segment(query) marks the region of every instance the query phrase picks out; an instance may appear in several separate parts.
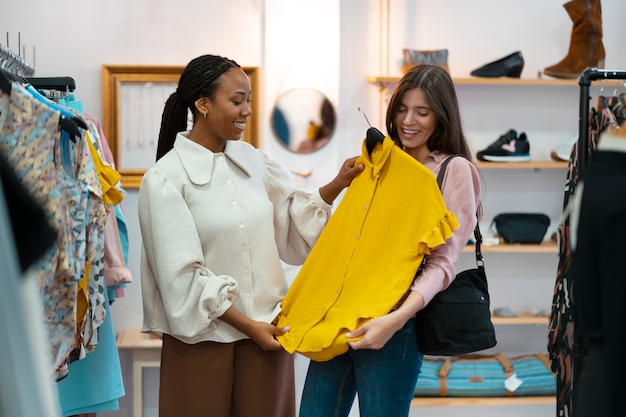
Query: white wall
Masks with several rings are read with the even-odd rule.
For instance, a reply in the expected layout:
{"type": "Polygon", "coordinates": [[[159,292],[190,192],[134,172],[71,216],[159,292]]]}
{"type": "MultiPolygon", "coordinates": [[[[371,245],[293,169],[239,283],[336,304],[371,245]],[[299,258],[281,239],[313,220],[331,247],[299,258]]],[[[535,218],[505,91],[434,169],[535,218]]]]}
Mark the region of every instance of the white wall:
{"type": "MultiPolygon", "coordinates": [[[[357,107],[365,109],[371,121],[381,127],[384,104],[380,102],[377,86],[366,83],[367,75],[400,75],[401,49],[405,47],[419,49],[448,48],[452,76],[467,76],[472,69],[517,50],[522,51],[527,62],[522,77],[532,78],[542,69],[559,61],[567,53],[571,24],[561,1],[531,0],[520,1],[484,0],[469,1],[459,0],[438,1],[390,0],[390,37],[381,41],[379,29],[379,2],[375,0],[340,0],[338,16],[334,16],[332,2],[320,3],[329,19],[318,18],[319,33],[329,30],[337,37],[336,44],[327,40],[328,51],[312,50],[311,56],[329,55],[321,62],[293,52],[300,45],[296,42],[289,48],[278,48],[275,43],[293,34],[281,32],[281,28],[311,27],[310,15],[298,13],[278,19],[276,13],[293,4],[294,0],[233,0],[229,1],[181,0],[170,2],[108,0],[100,1],[59,0],[54,2],[14,0],[3,6],[0,15],[0,43],[6,43],[4,33],[9,32],[11,49],[17,50],[17,33],[21,32],[21,43],[26,48],[26,59],[32,62],[32,47],[36,47],[36,76],[72,75],[77,84],[76,92],[89,112],[101,118],[101,66],[105,64],[184,65],[195,56],[206,53],[216,53],[232,57],[242,65],[261,67],[260,146],[291,170],[312,170],[314,175],[306,180],[296,178],[302,185],[314,187],[330,179],[344,158],[358,153],[367,126],[357,107]],[[273,102],[284,84],[294,79],[290,71],[306,68],[317,68],[331,78],[338,73],[338,82],[323,86],[338,107],[338,124],[334,141],[313,155],[294,155],[279,147],[272,137],[268,117],[273,102]],[[389,60],[379,61],[380,50],[389,54],[389,60]],[[333,26],[337,21],[340,25],[337,33],[333,26]]],[[[140,327],[142,319],[139,271],[140,236],[136,211],[137,193],[130,189],[124,202],[131,240],[129,266],[136,281],[128,286],[126,297],[118,299],[111,308],[116,331],[140,327]]],[[[626,4],[621,0],[603,0],[604,40],[607,68],[626,68],[626,58],[622,44],[626,36],[626,4]]],[[[512,119],[508,108],[504,107],[491,114],[488,125],[479,108],[464,107],[463,112],[476,150],[485,146],[514,122],[523,127],[525,121],[512,119]]],[[[577,95],[559,95],[557,100],[564,100],[565,118],[571,117],[571,126],[543,129],[539,132],[554,141],[577,130],[577,95]]],[[[129,398],[124,398],[120,412],[111,415],[129,416],[129,398]]],[[[125,375],[127,393],[131,391],[128,365],[126,361],[125,375]]],[[[149,387],[146,398],[156,398],[149,387]]]]}

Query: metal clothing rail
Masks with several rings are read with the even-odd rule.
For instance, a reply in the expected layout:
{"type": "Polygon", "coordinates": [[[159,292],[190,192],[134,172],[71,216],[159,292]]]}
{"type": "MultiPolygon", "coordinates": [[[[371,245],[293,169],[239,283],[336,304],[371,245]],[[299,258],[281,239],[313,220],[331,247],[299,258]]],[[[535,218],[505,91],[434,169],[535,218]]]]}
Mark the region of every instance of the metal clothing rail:
{"type": "Polygon", "coordinates": [[[578,163],[579,171],[587,164],[587,147],[588,135],[590,96],[589,91],[592,81],[609,79],[626,80],[626,70],[620,70],[600,69],[591,67],[584,70],[579,78],[580,94],[579,122],[578,163]]]}

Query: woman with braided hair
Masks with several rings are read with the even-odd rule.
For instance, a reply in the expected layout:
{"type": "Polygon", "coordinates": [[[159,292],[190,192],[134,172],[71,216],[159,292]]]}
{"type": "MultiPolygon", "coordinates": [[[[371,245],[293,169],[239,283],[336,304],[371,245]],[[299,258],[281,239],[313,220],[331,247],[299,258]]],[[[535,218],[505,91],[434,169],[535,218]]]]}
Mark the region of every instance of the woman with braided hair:
{"type": "Polygon", "coordinates": [[[182,73],[177,88],[165,103],[157,151],[157,162],[143,177],[139,192],[139,218],[143,242],[141,268],[144,321],[142,331],[159,335],[163,339],[160,374],[159,413],[160,417],[197,416],[226,417],[295,417],[294,361],[274,337],[290,330],[272,325],[287,287],[280,260],[295,265],[302,264],[329,218],[332,202],[364,167],[354,164],[356,157],[347,159],[332,182],[315,190],[297,189],[287,173],[275,162],[240,138],[250,115],[250,85],[246,74],[235,61],[215,55],[204,55],[191,60],[182,73]],[[186,130],[189,110],[193,117],[191,130],[186,130]]]}

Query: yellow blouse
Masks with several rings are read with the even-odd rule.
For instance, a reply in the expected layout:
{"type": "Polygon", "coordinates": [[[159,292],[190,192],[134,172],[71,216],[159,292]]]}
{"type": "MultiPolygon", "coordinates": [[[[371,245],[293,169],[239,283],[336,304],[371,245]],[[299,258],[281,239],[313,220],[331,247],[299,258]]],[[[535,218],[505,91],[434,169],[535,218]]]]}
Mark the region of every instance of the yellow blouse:
{"type": "Polygon", "coordinates": [[[365,164],[365,170],[354,179],[289,289],[281,305],[282,310],[278,317],[278,326],[290,326],[292,330],[276,338],[290,354],[296,351],[316,361],[326,361],[348,350],[346,333],[355,329],[371,319],[388,313],[408,291],[424,255],[445,242],[459,226],[456,217],[446,208],[433,173],[394,144],[387,136],[382,145],[376,146],[370,158],[363,143],[362,154],[357,162],[365,164]]]}

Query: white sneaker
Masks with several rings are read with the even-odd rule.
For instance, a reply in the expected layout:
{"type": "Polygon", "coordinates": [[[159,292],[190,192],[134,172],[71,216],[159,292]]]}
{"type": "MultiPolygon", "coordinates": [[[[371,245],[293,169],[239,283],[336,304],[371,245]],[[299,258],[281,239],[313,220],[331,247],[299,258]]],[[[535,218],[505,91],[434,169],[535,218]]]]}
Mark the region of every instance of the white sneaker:
{"type": "Polygon", "coordinates": [[[558,161],[569,161],[570,156],[574,145],[578,139],[578,135],[575,135],[570,138],[564,141],[559,145],[552,150],[550,154],[553,160],[558,161]]]}

